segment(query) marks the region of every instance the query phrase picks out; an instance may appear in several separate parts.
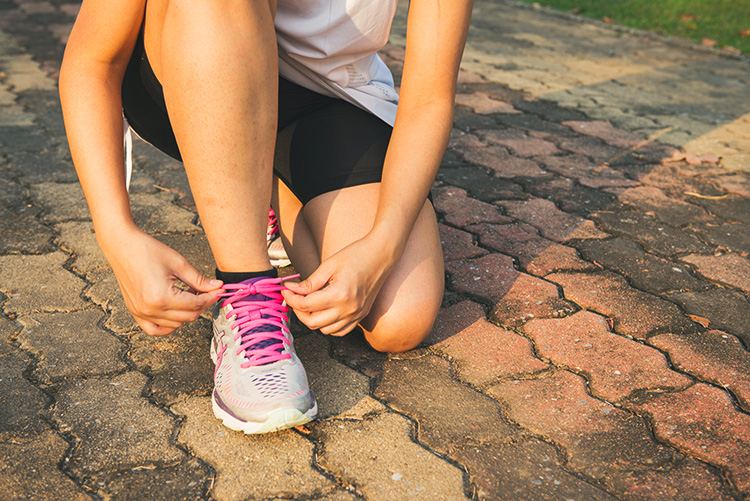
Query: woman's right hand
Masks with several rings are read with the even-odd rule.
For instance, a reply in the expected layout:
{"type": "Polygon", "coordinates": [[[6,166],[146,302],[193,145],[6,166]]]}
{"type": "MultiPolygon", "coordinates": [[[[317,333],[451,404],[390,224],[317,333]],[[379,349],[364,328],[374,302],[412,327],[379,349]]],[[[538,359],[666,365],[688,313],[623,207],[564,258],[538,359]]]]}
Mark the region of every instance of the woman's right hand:
{"type": "Polygon", "coordinates": [[[127,307],[143,331],[150,335],[162,336],[170,333],[187,323],[196,320],[205,309],[217,301],[223,283],[218,280],[211,280],[203,276],[178,253],[149,235],[136,228],[126,232],[118,232],[117,238],[104,241],[100,236],[100,244],[115,274],[127,307]],[[177,288],[174,282],[178,279],[188,286],[188,291],[177,288]]]}

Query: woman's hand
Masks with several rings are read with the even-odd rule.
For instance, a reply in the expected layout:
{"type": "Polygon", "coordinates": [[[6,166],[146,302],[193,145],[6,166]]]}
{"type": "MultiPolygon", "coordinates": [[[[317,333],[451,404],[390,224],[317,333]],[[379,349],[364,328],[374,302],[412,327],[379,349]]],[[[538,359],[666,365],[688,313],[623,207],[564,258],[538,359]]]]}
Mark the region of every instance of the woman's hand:
{"type": "Polygon", "coordinates": [[[305,280],[299,283],[286,282],[287,290],[282,292],[288,305],[293,308],[297,317],[311,329],[319,329],[322,333],[335,336],[343,336],[355,328],[368,314],[389,273],[397,261],[383,257],[383,253],[365,237],[344,248],[321,263],[317,270],[305,280]]]}
{"type": "Polygon", "coordinates": [[[108,242],[102,246],[116,276],[127,307],[146,334],[159,336],[169,334],[186,323],[196,320],[205,309],[216,302],[221,291],[222,282],[218,280],[210,280],[199,273],[177,252],[136,228],[124,233],[119,233],[117,240],[108,242]],[[189,287],[187,291],[174,287],[177,278],[189,287]]]}

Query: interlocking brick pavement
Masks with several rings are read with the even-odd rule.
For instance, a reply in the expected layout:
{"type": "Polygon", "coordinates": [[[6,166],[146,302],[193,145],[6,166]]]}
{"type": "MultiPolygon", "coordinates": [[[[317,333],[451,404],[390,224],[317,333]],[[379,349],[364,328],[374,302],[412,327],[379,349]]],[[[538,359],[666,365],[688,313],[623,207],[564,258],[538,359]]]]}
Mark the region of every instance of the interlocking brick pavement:
{"type": "MultiPolygon", "coordinates": [[[[224,428],[211,414],[210,320],[206,316],[166,338],[151,338],[141,332],[126,309],[114,277],[98,247],[67,148],[56,84],[63,47],[80,3],[70,0],[3,0],[0,9],[0,497],[12,499],[402,499],[750,499],[750,143],[750,61],[725,53],[501,0],[478,1],[459,80],[453,131],[433,192],[446,263],[446,293],[436,325],[423,345],[409,353],[392,356],[371,351],[360,332],[336,339],[313,333],[293,319],[292,328],[320,406],[320,419],[303,428],[262,436],[244,436],[224,428]]],[[[131,195],[136,223],[185,256],[200,272],[211,275],[214,265],[181,164],[136,140],[131,195]]],[[[406,4],[400,6],[384,57],[398,76],[403,66],[406,4]]]]}

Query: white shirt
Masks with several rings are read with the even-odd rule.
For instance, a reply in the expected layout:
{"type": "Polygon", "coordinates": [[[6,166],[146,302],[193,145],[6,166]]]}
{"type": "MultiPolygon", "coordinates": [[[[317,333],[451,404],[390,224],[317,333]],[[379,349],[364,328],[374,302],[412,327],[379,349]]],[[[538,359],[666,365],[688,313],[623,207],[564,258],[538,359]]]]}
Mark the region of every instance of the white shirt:
{"type": "Polygon", "coordinates": [[[391,72],[376,52],[387,43],[398,0],[278,0],[275,23],[279,54],[279,71],[282,76],[300,85],[320,93],[344,99],[365,109],[393,126],[395,119],[398,97],[391,72]]]}

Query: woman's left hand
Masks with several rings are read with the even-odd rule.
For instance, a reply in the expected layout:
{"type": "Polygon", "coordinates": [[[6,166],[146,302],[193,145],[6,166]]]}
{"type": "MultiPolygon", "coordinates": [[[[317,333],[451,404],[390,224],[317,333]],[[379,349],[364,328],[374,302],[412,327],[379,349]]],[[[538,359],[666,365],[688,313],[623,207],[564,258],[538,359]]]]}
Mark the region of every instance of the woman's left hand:
{"type": "Polygon", "coordinates": [[[335,336],[342,336],[350,332],[368,315],[376,298],[395,262],[383,256],[381,252],[364,237],[344,248],[321,263],[314,273],[300,283],[286,282],[288,290],[282,292],[288,305],[293,308],[297,317],[311,329],[319,329],[322,333],[335,336]]]}

